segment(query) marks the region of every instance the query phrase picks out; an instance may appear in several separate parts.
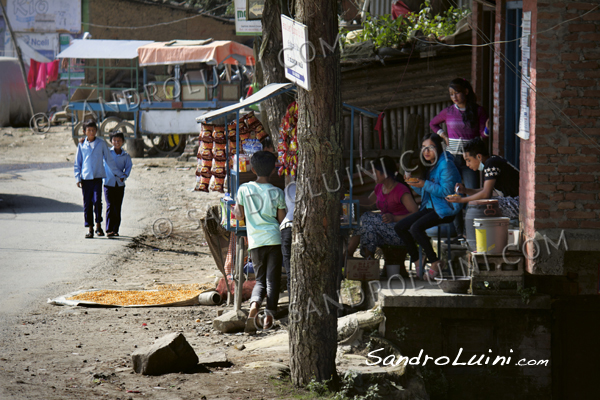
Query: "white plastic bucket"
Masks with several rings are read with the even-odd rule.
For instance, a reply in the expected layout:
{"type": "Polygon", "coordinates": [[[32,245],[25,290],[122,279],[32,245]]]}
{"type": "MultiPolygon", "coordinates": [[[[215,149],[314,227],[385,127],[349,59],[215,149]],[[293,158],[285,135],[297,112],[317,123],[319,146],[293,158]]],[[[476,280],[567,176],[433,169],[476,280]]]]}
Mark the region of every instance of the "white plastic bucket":
{"type": "Polygon", "coordinates": [[[475,227],[476,245],[478,253],[498,254],[502,254],[503,250],[507,245],[508,237],[508,228],[510,219],[506,217],[502,217],[498,218],[475,218],[473,225],[475,227]]]}

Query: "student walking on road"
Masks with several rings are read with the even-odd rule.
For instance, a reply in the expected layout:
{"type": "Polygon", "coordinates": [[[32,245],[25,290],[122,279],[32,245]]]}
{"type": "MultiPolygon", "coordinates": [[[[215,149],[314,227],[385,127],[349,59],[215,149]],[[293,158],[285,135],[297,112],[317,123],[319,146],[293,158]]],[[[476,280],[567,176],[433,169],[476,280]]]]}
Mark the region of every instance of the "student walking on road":
{"type": "Polygon", "coordinates": [[[89,120],[83,124],[86,140],[78,145],[74,167],[74,174],[77,181],[77,186],[82,189],[83,199],[85,227],[90,228],[85,238],[94,238],[94,217],[95,215],[96,229],[95,231],[98,236],[105,236],[101,226],[102,218],[102,178],[106,177],[104,162],[106,162],[110,171],[116,176],[120,178],[126,177],[123,172],[118,170],[105,141],[101,139],[96,139],[97,127],[95,121],[89,120]]]}
{"type": "Polygon", "coordinates": [[[124,134],[118,130],[110,134],[110,139],[113,146],[109,151],[119,171],[124,177],[115,176],[106,162],[104,164],[106,176],[103,180],[105,198],[107,206],[106,213],[106,233],[107,237],[119,236],[119,229],[121,221],[121,211],[125,188],[125,180],[129,177],[132,167],[131,157],[122,147],[124,143],[124,134]]]}

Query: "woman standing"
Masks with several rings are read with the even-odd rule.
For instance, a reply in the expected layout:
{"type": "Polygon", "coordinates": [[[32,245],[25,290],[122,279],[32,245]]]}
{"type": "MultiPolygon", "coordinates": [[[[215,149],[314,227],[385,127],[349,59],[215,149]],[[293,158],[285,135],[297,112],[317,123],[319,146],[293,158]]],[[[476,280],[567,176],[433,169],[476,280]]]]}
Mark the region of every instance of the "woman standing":
{"type": "Polygon", "coordinates": [[[418,260],[419,256],[417,244],[423,249],[426,257],[416,267],[420,276],[427,260],[432,264],[427,274],[431,278],[437,277],[443,267],[442,262],[437,256],[425,231],[430,228],[441,224],[451,222],[461,209],[460,205],[454,205],[446,201],[445,197],[453,193],[455,185],[460,182],[460,174],[454,163],[454,157],[448,152],[443,152],[443,138],[436,134],[430,134],[423,139],[422,146],[422,161],[428,168],[425,180],[413,178],[407,182],[422,198],[421,206],[419,211],[406,217],[395,225],[395,231],[405,245],[412,260],[418,260]]]}
{"type": "MultiPolygon", "coordinates": [[[[430,121],[430,128],[445,139],[448,146],[447,150],[454,156],[454,162],[459,171],[465,187],[469,189],[478,189],[480,185],[480,175],[478,171],[473,171],[467,167],[463,154],[463,146],[469,141],[477,137],[487,137],[486,121],[488,117],[483,107],[477,104],[477,99],[470,82],[460,77],[451,81],[449,85],[449,95],[454,104],[443,110],[430,121]],[[441,124],[445,122],[447,131],[443,131],[441,124]]],[[[455,226],[459,237],[463,232],[463,219],[461,214],[455,221],[455,226]]]]}
{"type": "Polygon", "coordinates": [[[365,258],[373,255],[376,248],[385,245],[402,245],[402,241],[396,234],[394,230],[395,224],[418,210],[418,206],[413,198],[409,188],[398,173],[396,164],[391,157],[387,156],[373,161],[373,166],[376,176],[376,185],[373,191],[366,201],[359,203],[363,206],[369,206],[376,205],[380,213],[367,212],[362,214],[360,220],[360,227],[350,239],[348,247],[348,255],[352,257],[360,242],[360,253],[365,258]]]}

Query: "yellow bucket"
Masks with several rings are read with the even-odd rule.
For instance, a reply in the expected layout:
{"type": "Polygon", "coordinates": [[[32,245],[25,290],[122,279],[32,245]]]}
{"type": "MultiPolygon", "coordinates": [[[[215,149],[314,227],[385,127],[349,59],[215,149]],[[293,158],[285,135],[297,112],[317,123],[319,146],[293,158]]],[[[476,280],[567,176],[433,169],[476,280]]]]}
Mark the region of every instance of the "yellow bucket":
{"type": "Polygon", "coordinates": [[[503,217],[498,218],[475,218],[473,225],[475,228],[476,243],[477,253],[501,254],[507,245],[508,235],[509,218],[503,217]]]}

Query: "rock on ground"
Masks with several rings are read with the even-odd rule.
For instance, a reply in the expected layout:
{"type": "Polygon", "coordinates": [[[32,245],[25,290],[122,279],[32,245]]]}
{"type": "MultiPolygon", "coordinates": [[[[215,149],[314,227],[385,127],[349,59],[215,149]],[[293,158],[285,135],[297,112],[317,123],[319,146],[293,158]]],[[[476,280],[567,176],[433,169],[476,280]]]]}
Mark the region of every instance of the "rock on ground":
{"type": "Polygon", "coordinates": [[[146,375],[160,375],[169,373],[182,372],[194,368],[198,363],[198,357],[193,349],[181,333],[172,333],[159,339],[152,345],[148,347],[136,350],[132,355],[133,367],[134,371],[146,375]]]}

